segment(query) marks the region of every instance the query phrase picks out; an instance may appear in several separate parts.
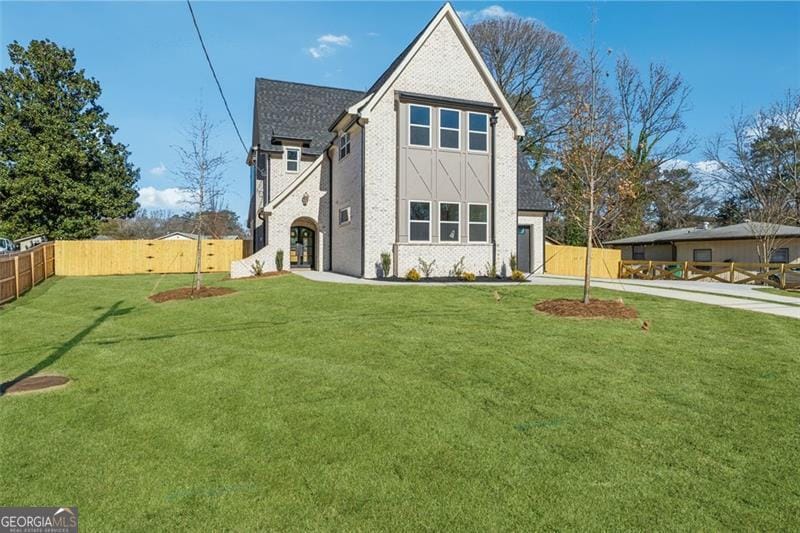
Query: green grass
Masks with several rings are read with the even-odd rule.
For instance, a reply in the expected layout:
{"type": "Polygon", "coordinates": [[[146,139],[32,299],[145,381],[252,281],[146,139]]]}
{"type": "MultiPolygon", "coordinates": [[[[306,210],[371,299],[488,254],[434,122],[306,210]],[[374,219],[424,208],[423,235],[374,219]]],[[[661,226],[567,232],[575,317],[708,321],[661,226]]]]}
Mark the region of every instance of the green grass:
{"type": "MultiPolygon", "coordinates": [[[[78,505],[82,530],[396,530],[619,529],[764,530],[791,529],[800,522],[800,321],[637,294],[622,295],[651,325],[648,333],[635,321],[560,319],[531,311],[538,299],[579,296],[578,287],[431,287],[316,284],[297,277],[215,282],[239,290],[235,295],[154,305],[145,298],[149,293],[188,284],[188,275],[52,279],[0,312],[0,381],[33,369],[70,376],[75,381],[62,390],[0,398],[0,505],[78,505]]],[[[620,293],[596,290],[598,297],[618,297],[620,293]]]]}
{"type": "Polygon", "coordinates": [[[800,298],[800,290],[782,290],[778,288],[772,287],[765,287],[756,289],[756,290],[763,292],[766,292],[786,296],[791,296],[795,297],[800,298]]]}

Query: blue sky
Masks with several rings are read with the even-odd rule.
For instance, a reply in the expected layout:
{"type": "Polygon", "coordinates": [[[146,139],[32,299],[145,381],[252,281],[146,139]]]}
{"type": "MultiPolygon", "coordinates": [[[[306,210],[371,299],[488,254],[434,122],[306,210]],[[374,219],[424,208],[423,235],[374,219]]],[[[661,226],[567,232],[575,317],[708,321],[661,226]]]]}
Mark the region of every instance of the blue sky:
{"type": "MultiPolygon", "coordinates": [[[[116,138],[130,147],[133,163],[140,168],[143,206],[179,208],[176,181],[169,170],[177,161],[172,147],[182,141],[181,130],[198,104],[219,124],[217,144],[231,159],[226,174],[230,187],[228,204],[245,218],[249,188],[245,154],[230,125],[197,40],[186,5],[180,2],[88,3],[5,2],[0,4],[0,40],[4,47],[10,42],[47,38],[76,51],[79,66],[102,83],[102,104],[119,130],[116,138]]],[[[598,14],[597,38],[601,47],[628,54],[640,68],[653,61],[666,63],[673,71],[680,72],[692,89],[692,110],[686,117],[689,128],[701,141],[724,129],[730,113],[740,110],[753,111],[779,98],[787,89],[800,90],[800,3],[706,3],[454,2],[455,8],[473,20],[483,14],[509,12],[537,19],[565,36],[578,49],[586,48],[592,7],[598,14]]],[[[351,3],[199,2],[193,5],[203,34],[246,144],[251,142],[253,87],[256,76],[359,89],[367,88],[439,8],[440,3],[418,2],[351,3]]],[[[695,162],[703,159],[700,147],[686,158],[695,162]]],[[[9,66],[4,50],[0,67],[9,66]]]]}

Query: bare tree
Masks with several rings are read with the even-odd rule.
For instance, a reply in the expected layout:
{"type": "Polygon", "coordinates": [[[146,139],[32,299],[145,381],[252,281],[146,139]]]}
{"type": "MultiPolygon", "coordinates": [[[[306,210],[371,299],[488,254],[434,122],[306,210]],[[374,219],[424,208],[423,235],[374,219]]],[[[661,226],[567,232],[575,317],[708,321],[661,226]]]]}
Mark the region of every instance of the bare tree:
{"type": "Polygon", "coordinates": [[[493,76],[515,112],[526,129],[526,137],[521,147],[521,153],[531,155],[534,172],[538,171],[542,161],[546,155],[548,146],[556,137],[564,132],[570,120],[570,98],[577,82],[576,66],[578,59],[576,53],[562,35],[552,31],[537,21],[515,17],[483,20],[470,27],[470,34],[493,76]]]}
{"type": "Polygon", "coordinates": [[[584,229],[586,237],[586,257],[584,279],[583,302],[588,305],[590,299],[591,277],[592,267],[591,256],[597,228],[603,224],[607,224],[620,215],[620,199],[627,197],[630,193],[628,185],[620,174],[620,159],[613,153],[620,140],[620,130],[613,97],[604,83],[607,74],[604,68],[604,61],[597,49],[592,35],[591,45],[581,63],[584,78],[570,96],[572,103],[572,119],[558,145],[559,171],[552,173],[554,184],[564,198],[565,215],[584,229]]]}
{"type": "Polygon", "coordinates": [[[223,152],[219,153],[212,153],[211,144],[215,125],[210,121],[202,109],[197,109],[185,133],[185,146],[175,148],[180,160],[179,169],[175,172],[181,181],[181,187],[186,196],[185,202],[195,214],[194,231],[197,235],[195,270],[192,292],[200,289],[202,285],[202,240],[207,227],[205,213],[219,211],[227,187],[223,179],[222,171],[227,163],[227,154],[223,152]]]}
{"type": "Polygon", "coordinates": [[[740,114],[731,118],[729,135],[719,135],[710,142],[706,150],[706,157],[713,162],[714,168],[707,173],[716,183],[722,195],[739,198],[739,208],[746,220],[752,234],[758,242],[757,251],[761,262],[769,262],[773,252],[781,246],[780,225],[800,223],[800,98],[788,92],[785,99],[752,115],[740,114]]]}

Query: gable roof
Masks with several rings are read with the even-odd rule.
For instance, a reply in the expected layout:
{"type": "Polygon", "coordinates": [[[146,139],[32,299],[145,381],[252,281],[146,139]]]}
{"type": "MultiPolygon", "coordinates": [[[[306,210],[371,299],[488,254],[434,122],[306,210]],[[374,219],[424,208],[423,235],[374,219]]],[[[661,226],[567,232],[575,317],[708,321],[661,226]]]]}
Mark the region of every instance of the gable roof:
{"type": "Polygon", "coordinates": [[[707,229],[697,228],[683,228],[635,236],[606,242],[606,244],[618,245],[651,244],[666,243],[686,241],[745,239],[754,239],[762,235],[774,234],[779,237],[800,237],[800,226],[777,225],[760,222],[745,222],[738,224],[707,229]]]}
{"type": "Polygon", "coordinates": [[[442,7],[423,29],[381,75],[367,92],[371,96],[361,109],[364,109],[361,116],[368,118],[369,113],[380,100],[396,78],[405,68],[441,21],[448,19],[464,45],[465,50],[475,63],[480,73],[502,110],[514,130],[517,137],[525,136],[525,130],[518,118],[497,84],[473,42],[463,23],[450,3],[446,2],[442,7]]]}
{"type": "Polygon", "coordinates": [[[541,187],[539,182],[530,170],[525,166],[523,161],[519,159],[517,169],[517,209],[521,211],[555,211],[554,205],[541,187]]]}
{"type": "Polygon", "coordinates": [[[303,152],[312,155],[322,154],[334,136],[327,129],[342,110],[363,98],[364,93],[359,91],[268,79],[256,78],[255,90],[253,144],[266,151],[282,152],[281,139],[303,142],[304,147],[303,152]]]}

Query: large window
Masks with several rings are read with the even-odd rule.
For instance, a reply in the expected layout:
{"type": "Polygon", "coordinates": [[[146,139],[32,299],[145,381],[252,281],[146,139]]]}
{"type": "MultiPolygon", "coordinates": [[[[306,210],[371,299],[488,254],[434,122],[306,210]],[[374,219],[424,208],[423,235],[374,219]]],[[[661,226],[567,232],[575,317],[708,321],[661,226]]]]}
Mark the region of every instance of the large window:
{"type": "Polygon", "coordinates": [[[417,241],[430,242],[430,233],[431,217],[430,202],[424,201],[409,201],[409,241],[417,241]]]}
{"type": "Polygon", "coordinates": [[[778,248],[773,251],[770,258],[771,263],[789,263],[789,250],[787,246],[782,248],[778,248]]]}
{"type": "Polygon", "coordinates": [[[468,146],[470,151],[484,152],[488,152],[488,114],[470,112],[468,115],[468,146]]]}
{"type": "Polygon", "coordinates": [[[339,160],[343,159],[349,154],[351,150],[350,137],[350,133],[343,133],[339,139],[339,160]]]}
{"type": "Polygon", "coordinates": [[[409,144],[412,145],[429,147],[431,145],[430,141],[431,129],[431,108],[427,106],[415,105],[409,105],[409,144]]]}
{"type": "Polygon", "coordinates": [[[693,249],[693,261],[698,262],[712,262],[712,249],[693,249]]]}
{"type": "Polygon", "coordinates": [[[440,202],[440,215],[439,219],[440,229],[440,233],[439,240],[445,242],[458,242],[460,239],[460,203],[450,203],[440,202]]]}
{"type": "Polygon", "coordinates": [[[300,153],[300,148],[286,148],[285,152],[286,168],[287,173],[295,173],[299,171],[300,153]]]}
{"type": "Polygon", "coordinates": [[[460,147],[460,112],[456,110],[441,108],[439,111],[439,147],[441,148],[458,150],[460,147]]]}
{"type": "Polygon", "coordinates": [[[468,238],[470,242],[487,242],[488,238],[488,205],[484,204],[469,204],[468,209],[469,210],[468,217],[468,238]]]}

